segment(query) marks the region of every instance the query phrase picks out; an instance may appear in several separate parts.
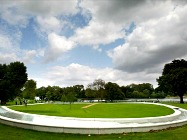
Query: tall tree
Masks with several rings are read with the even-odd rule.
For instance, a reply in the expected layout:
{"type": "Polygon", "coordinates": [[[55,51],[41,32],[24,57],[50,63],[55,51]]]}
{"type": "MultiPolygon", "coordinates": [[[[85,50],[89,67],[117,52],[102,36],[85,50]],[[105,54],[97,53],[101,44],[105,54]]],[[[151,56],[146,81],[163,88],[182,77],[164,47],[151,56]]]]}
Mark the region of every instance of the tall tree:
{"type": "Polygon", "coordinates": [[[121,90],[120,86],[118,84],[110,82],[109,81],[106,85],[105,83],[106,98],[106,100],[111,100],[109,101],[113,102],[113,100],[123,100],[125,98],[124,94],[121,90]]]}
{"type": "Polygon", "coordinates": [[[53,100],[58,101],[62,100],[61,99],[62,93],[63,93],[63,89],[61,87],[57,86],[53,86],[52,89],[53,87],[53,100]]]}
{"type": "Polygon", "coordinates": [[[183,99],[183,95],[187,92],[187,61],[186,61],[183,59],[179,60],[173,60],[171,63],[165,64],[162,74],[157,80],[159,86],[158,89],[167,93],[173,93],[174,95],[178,95],[180,98],[180,103],[184,103],[183,99]]]}
{"type": "Polygon", "coordinates": [[[95,90],[94,90],[88,85],[85,91],[85,94],[87,98],[92,99],[96,97],[96,93],[95,90]]]}
{"type": "Polygon", "coordinates": [[[27,80],[26,66],[24,66],[24,64],[20,62],[13,62],[8,65],[4,64],[0,64],[0,96],[1,104],[6,104],[6,102],[10,99],[12,99],[16,97],[20,92],[20,90],[23,86],[27,80]]]}
{"type": "Polygon", "coordinates": [[[105,98],[106,93],[105,90],[105,81],[101,79],[97,79],[92,83],[88,84],[87,89],[86,87],[85,95],[90,98],[97,98],[103,100],[101,99],[105,98]]]}
{"type": "Polygon", "coordinates": [[[43,87],[41,87],[37,89],[36,90],[36,96],[37,96],[42,100],[44,100],[46,96],[47,90],[46,88],[42,86],[43,87]]]}
{"type": "Polygon", "coordinates": [[[82,85],[75,85],[73,86],[74,92],[77,94],[75,94],[77,98],[85,98],[86,97],[85,94],[84,86],[82,85]]]}
{"type": "Polygon", "coordinates": [[[106,94],[105,89],[105,81],[101,79],[96,79],[93,83],[94,88],[96,91],[96,97],[101,99],[102,101],[103,97],[104,99],[106,95],[105,92],[106,94]]]}
{"type": "Polygon", "coordinates": [[[31,79],[27,81],[26,82],[24,85],[24,89],[22,93],[24,98],[27,99],[34,99],[34,98],[36,95],[36,81],[35,81],[31,79]]]}

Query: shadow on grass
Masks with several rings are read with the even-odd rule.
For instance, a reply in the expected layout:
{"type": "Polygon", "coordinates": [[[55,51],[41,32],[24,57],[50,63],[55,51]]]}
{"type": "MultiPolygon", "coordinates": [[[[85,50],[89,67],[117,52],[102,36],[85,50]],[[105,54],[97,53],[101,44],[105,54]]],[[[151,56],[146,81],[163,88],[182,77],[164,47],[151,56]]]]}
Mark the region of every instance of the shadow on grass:
{"type": "Polygon", "coordinates": [[[24,111],[25,110],[21,111],[24,112],[32,114],[49,114],[47,115],[53,114],[57,114],[58,112],[57,111],[47,110],[28,110],[24,111]]]}

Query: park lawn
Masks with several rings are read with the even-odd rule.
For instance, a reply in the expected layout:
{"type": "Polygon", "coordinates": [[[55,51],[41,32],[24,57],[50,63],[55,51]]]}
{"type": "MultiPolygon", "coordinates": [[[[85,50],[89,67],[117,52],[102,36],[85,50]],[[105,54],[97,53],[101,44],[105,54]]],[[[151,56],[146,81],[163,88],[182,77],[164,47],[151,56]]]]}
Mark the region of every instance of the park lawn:
{"type": "Polygon", "coordinates": [[[168,130],[164,130],[156,132],[136,133],[120,134],[100,135],[92,135],[90,136],[86,135],[72,134],[54,133],[46,132],[42,132],[31,130],[24,129],[15,127],[8,126],[0,123],[0,129],[1,131],[0,136],[0,140],[11,140],[9,139],[16,140],[96,140],[94,139],[101,140],[114,140],[118,139],[127,140],[164,140],[183,140],[186,138],[187,126],[187,125],[181,127],[173,128],[168,130]]]}
{"type": "Polygon", "coordinates": [[[185,103],[186,104],[181,104],[174,102],[165,102],[165,104],[166,104],[179,107],[187,110],[187,104],[185,103]]]}
{"type": "MultiPolygon", "coordinates": [[[[117,139],[128,140],[159,140],[157,139],[163,140],[161,139],[168,140],[182,140],[186,138],[187,126],[187,125],[180,127],[160,131],[151,133],[150,132],[142,133],[135,133],[121,134],[101,135],[92,135],[90,136],[86,135],[70,134],[56,133],[42,132],[36,131],[13,127],[1,124],[0,125],[0,129],[1,131],[0,136],[0,140],[8,140],[12,139],[27,140],[52,140],[56,139],[61,140],[83,140],[81,139],[88,140],[96,140],[94,139],[101,140],[113,140],[117,139]]],[[[173,103],[170,105],[174,105],[180,107],[182,107],[181,106],[181,104],[173,103]]],[[[183,104],[182,106],[183,106],[182,108],[186,109],[187,108],[187,104],[183,104]]]]}
{"type": "Polygon", "coordinates": [[[71,104],[73,105],[65,104],[43,104],[39,105],[23,106],[10,106],[11,109],[19,111],[28,113],[45,115],[56,116],[70,117],[91,118],[134,118],[151,117],[162,116],[172,114],[174,111],[172,109],[162,106],[147,104],[136,104],[130,103],[118,104],[108,104],[102,103],[104,104],[96,104],[87,108],[81,108],[90,104],[71,104]]]}

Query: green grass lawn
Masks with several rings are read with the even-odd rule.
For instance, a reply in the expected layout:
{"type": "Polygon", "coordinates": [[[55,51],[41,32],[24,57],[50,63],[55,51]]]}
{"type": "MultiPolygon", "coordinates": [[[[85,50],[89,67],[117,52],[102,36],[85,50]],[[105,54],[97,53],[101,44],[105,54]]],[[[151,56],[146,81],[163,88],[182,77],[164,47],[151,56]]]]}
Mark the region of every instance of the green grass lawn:
{"type": "Polygon", "coordinates": [[[187,111],[187,104],[181,104],[174,102],[165,102],[165,104],[176,106],[182,108],[186,109],[187,111]]]}
{"type": "Polygon", "coordinates": [[[47,115],[54,116],[75,117],[86,118],[134,118],[151,117],[168,115],[173,113],[173,110],[169,108],[162,106],[146,104],[134,104],[128,103],[126,104],[97,104],[84,109],[82,107],[89,105],[87,104],[72,104],[71,107],[67,104],[63,105],[64,104],[47,104],[26,106],[12,106],[8,108],[12,108],[11,109],[23,112],[37,114],[47,115]]]}
{"type": "MultiPolygon", "coordinates": [[[[121,134],[101,135],[93,135],[89,136],[87,135],[67,134],[57,133],[41,132],[19,128],[9,126],[1,124],[0,125],[0,140],[11,140],[9,139],[16,140],[114,140],[118,139],[127,140],[171,140],[182,140],[186,139],[187,135],[186,136],[187,129],[187,125],[180,127],[160,131],[152,133],[148,132],[144,133],[135,133],[121,134]]],[[[183,104],[183,105],[176,103],[166,103],[169,104],[187,109],[187,104],[183,104]]]]}
{"type": "Polygon", "coordinates": [[[183,140],[186,138],[187,126],[187,125],[183,126],[184,127],[173,128],[169,130],[165,130],[157,132],[151,133],[150,132],[144,133],[135,133],[121,134],[101,135],[92,135],[90,136],[86,135],[70,134],[56,133],[42,132],[36,131],[13,127],[1,124],[0,125],[0,140],[114,140],[118,139],[127,140],[183,140]]]}

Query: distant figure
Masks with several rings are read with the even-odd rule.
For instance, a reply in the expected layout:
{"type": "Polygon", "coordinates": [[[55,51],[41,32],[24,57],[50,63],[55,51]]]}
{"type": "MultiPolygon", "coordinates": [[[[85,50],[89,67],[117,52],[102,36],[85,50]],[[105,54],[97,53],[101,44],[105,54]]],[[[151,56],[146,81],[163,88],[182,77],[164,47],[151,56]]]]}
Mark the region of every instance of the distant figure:
{"type": "Polygon", "coordinates": [[[155,102],[156,103],[160,102],[159,101],[158,98],[155,102]]]}
{"type": "Polygon", "coordinates": [[[23,100],[24,105],[27,106],[27,100],[23,100]]]}

